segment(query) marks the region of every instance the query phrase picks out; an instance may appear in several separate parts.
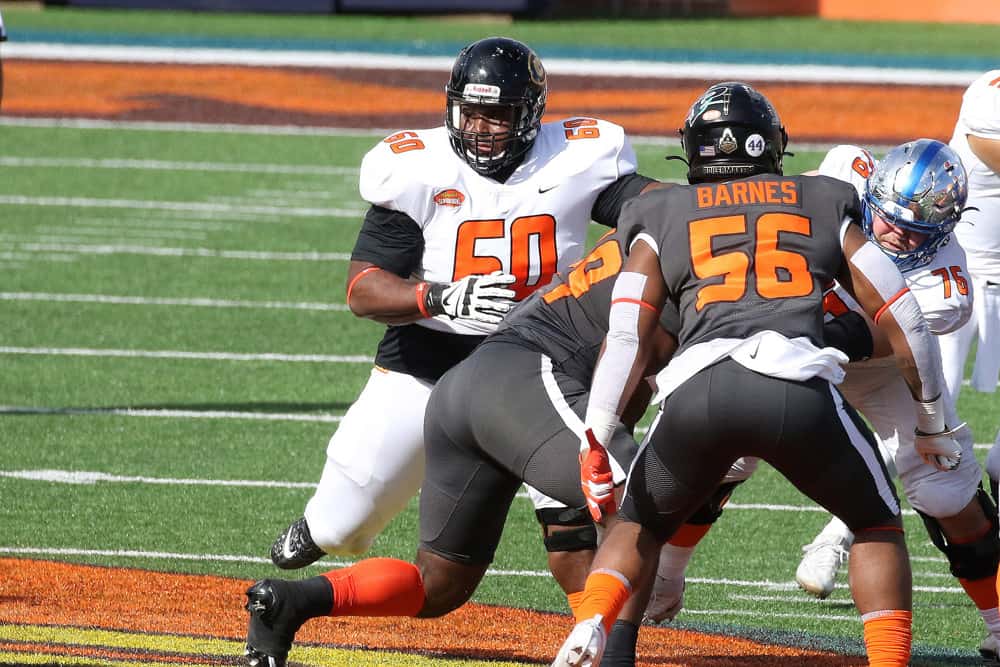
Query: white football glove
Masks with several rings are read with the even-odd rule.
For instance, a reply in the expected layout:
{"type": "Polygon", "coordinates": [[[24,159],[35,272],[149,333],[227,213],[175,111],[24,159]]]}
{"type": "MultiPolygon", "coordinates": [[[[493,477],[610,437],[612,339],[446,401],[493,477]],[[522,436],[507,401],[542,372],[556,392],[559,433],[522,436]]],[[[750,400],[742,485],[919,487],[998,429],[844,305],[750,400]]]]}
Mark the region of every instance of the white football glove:
{"type": "Polygon", "coordinates": [[[491,324],[499,323],[507,312],[513,307],[514,291],[503,286],[515,283],[515,276],[497,271],[487,275],[471,275],[451,283],[431,283],[425,294],[424,306],[431,316],[446,315],[452,319],[466,319],[491,324]]]}
{"type": "Polygon", "coordinates": [[[960,465],[962,457],[962,446],[954,439],[954,434],[964,427],[964,423],[954,428],[933,434],[925,434],[918,430],[915,433],[915,448],[925,463],[945,472],[955,470],[960,465]]]}
{"type": "Polygon", "coordinates": [[[944,409],[942,396],[928,401],[918,401],[916,405],[917,411],[917,426],[915,430],[915,449],[925,463],[945,472],[955,470],[961,462],[962,452],[961,446],[953,436],[959,429],[964,428],[965,423],[949,430],[944,420],[944,409]]]}
{"type": "Polygon", "coordinates": [[[602,623],[602,616],[598,614],[592,618],[578,623],[565,641],[550,667],[596,667],[600,664],[604,651],[607,639],[606,632],[602,623]]]}

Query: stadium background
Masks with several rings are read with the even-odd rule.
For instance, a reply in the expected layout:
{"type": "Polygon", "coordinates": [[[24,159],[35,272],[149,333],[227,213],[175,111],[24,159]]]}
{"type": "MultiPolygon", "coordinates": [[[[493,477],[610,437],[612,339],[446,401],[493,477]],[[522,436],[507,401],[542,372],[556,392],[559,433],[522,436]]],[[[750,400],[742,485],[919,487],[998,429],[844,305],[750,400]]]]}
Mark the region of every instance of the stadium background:
{"type": "MultiPolygon", "coordinates": [[[[675,129],[691,101],[710,81],[743,78],[762,88],[780,109],[792,138],[789,174],[813,168],[829,145],[847,140],[881,147],[921,135],[948,140],[965,84],[1000,62],[1000,26],[953,23],[864,23],[807,17],[651,18],[654,9],[700,3],[609,3],[610,19],[525,18],[500,15],[322,16],[59,9],[19,3],[1,4],[11,41],[3,46],[5,87],[0,129],[0,323],[0,664],[232,664],[239,653],[246,615],[239,606],[247,580],[275,573],[265,557],[270,540],[302,507],[320,470],[326,440],[364,381],[381,327],[352,317],[342,303],[346,262],[364,207],[357,195],[357,167],[364,152],[388,130],[440,124],[445,74],[459,46],[490,33],[516,36],[535,47],[552,73],[548,119],[590,113],[621,123],[634,135],[643,173],[679,180],[675,129]]],[[[861,665],[860,624],[844,586],[822,603],[803,596],[791,581],[801,547],[825,517],[768,469],[742,489],[691,565],[686,611],[667,629],[643,628],[641,665],[861,665]]],[[[449,619],[417,623],[326,619],[307,627],[294,661],[319,665],[545,664],[570,625],[564,601],[544,570],[544,555],[528,503],[517,501],[497,561],[471,605],[449,619]]],[[[974,664],[982,624],[910,512],[906,519],[915,572],[915,664],[974,664]]],[[[966,392],[959,401],[982,455],[998,429],[998,395],[966,392]]],[[[415,504],[377,542],[373,554],[410,558],[415,544],[415,504]]]]}

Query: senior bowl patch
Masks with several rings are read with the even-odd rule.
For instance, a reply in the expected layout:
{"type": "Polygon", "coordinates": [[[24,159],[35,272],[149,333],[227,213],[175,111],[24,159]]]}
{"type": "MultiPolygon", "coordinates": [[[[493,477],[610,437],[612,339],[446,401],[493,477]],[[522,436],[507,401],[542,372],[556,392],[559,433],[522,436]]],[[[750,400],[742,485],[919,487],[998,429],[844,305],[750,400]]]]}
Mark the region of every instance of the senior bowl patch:
{"type": "Polygon", "coordinates": [[[433,198],[435,203],[442,206],[459,207],[462,205],[465,199],[465,195],[457,189],[447,189],[436,194],[433,198]]]}

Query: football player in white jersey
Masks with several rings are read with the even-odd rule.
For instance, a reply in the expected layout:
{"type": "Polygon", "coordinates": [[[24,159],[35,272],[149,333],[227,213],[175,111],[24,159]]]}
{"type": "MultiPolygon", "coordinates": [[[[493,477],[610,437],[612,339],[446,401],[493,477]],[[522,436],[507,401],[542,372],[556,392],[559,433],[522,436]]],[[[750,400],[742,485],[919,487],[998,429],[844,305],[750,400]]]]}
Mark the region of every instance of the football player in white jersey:
{"type": "MultiPolygon", "coordinates": [[[[346,298],[353,313],[388,325],[367,384],[329,442],[322,478],[302,517],[293,523],[274,541],[270,558],[281,569],[305,567],[326,554],[361,554],[418,491],[424,477],[423,421],[425,405],[435,382],[493,330],[511,306],[582,257],[590,220],[614,227],[622,203],[657,182],[636,174],[636,157],[622,127],[602,120],[578,117],[542,124],[547,88],[543,64],[532,50],[516,40],[494,37],[473,42],[459,53],[447,85],[445,125],[431,129],[398,131],[377,144],[363,159],[360,177],[361,196],[371,204],[351,257],[346,298]]],[[[560,572],[579,563],[575,554],[559,546],[573,540],[546,540],[553,572],[565,588],[560,572]]],[[[580,529],[580,520],[563,516],[562,523],[542,525],[546,536],[580,529]]],[[[551,500],[532,494],[538,509],[551,505],[551,500]]],[[[581,584],[590,558],[579,562],[581,584]]]]}
{"type": "MultiPolygon", "coordinates": [[[[864,201],[866,234],[896,261],[933,334],[940,335],[958,328],[970,317],[973,295],[965,278],[965,255],[951,232],[965,205],[965,178],[960,158],[943,143],[920,139],[894,148],[878,166],[868,151],[855,146],[837,146],[826,155],[817,173],[853,183],[864,201]],[[916,221],[899,203],[931,204],[938,195],[948,207],[937,211],[921,210],[916,221]]],[[[900,476],[909,502],[920,513],[935,545],[947,555],[952,571],[973,600],[992,634],[1000,632],[995,581],[1000,548],[995,506],[980,486],[982,473],[973,455],[971,433],[964,425],[953,431],[962,450],[935,456],[918,451],[914,441],[915,425],[910,394],[884,344],[876,340],[871,359],[848,364],[846,378],[838,387],[844,396],[872,425],[888,468],[900,476]]],[[[661,554],[657,591],[675,593],[652,600],[646,614],[654,621],[672,619],[682,607],[684,573],[695,546],[722,509],[715,506],[707,523],[690,522],[661,554]]],[[[823,599],[832,592],[836,572],[845,560],[854,537],[841,520],[834,518],[808,546],[795,575],[802,588],[823,599]]],[[[828,321],[863,309],[836,283],[825,293],[824,304],[828,321]]],[[[746,479],[757,468],[755,460],[740,460],[725,480],[730,483],[746,479]]],[[[952,402],[945,401],[945,422],[951,425],[959,424],[952,402]]]]}
{"type": "MultiPolygon", "coordinates": [[[[964,94],[961,109],[950,144],[962,159],[968,173],[969,185],[968,210],[954,232],[967,255],[967,266],[975,294],[974,314],[965,325],[940,339],[942,358],[946,381],[953,401],[957,401],[963,382],[966,358],[973,339],[977,340],[976,358],[970,384],[973,389],[983,392],[996,392],[1000,367],[1000,244],[1000,68],[985,73],[970,85],[964,94]]],[[[1000,431],[995,444],[987,458],[986,466],[996,498],[997,481],[1000,477],[1000,431]]]]}

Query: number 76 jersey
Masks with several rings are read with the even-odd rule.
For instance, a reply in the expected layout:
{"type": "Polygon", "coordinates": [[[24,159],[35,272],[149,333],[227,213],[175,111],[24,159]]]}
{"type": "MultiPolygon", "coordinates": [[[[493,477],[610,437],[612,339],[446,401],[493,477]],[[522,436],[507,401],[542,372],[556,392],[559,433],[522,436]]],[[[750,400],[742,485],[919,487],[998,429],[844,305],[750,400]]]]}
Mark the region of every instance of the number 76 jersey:
{"type": "MultiPolygon", "coordinates": [[[[594,205],[601,192],[618,179],[636,171],[636,158],[621,126],[595,119],[576,118],[544,124],[523,162],[503,184],[480,175],[454,153],[446,127],[400,132],[386,138],[366,155],[361,165],[360,186],[361,196],[370,203],[407,214],[421,229],[425,248],[416,278],[436,282],[451,282],[469,275],[500,271],[515,275],[514,288],[518,301],[549,282],[553,275],[581,258],[594,205]]],[[[496,328],[492,325],[441,316],[416,322],[432,329],[470,335],[486,335],[496,328]]]]}

